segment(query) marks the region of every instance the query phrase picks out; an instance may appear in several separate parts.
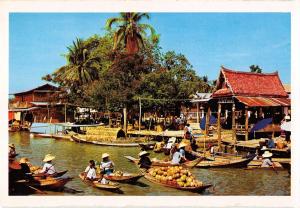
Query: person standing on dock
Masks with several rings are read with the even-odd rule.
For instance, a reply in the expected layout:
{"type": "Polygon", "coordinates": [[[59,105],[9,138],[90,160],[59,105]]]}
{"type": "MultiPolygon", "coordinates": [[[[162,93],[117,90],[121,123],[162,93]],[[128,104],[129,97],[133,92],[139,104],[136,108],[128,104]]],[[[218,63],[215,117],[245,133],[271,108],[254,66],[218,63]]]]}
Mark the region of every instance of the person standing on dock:
{"type": "Polygon", "coordinates": [[[53,163],[52,165],[52,160],[56,159],[55,158],[55,156],[50,154],[46,154],[48,155],[45,155],[43,162],[45,162],[41,171],[41,173],[43,173],[47,175],[52,175],[56,173],[56,171],[54,165],[53,163]]]}
{"type": "Polygon", "coordinates": [[[114,164],[109,158],[110,155],[107,153],[103,153],[102,156],[102,161],[100,165],[100,167],[101,173],[109,175],[112,173],[113,173],[114,169],[114,164]]]}

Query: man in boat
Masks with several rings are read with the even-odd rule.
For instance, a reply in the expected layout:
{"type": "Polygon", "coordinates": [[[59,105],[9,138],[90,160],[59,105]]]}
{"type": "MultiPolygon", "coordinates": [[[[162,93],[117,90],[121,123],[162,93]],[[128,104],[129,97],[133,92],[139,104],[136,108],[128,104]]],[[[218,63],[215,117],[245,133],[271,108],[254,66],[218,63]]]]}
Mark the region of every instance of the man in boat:
{"type": "Polygon", "coordinates": [[[111,175],[109,174],[113,173],[114,169],[114,164],[109,158],[110,155],[107,153],[103,153],[102,156],[102,161],[100,165],[100,169],[102,174],[104,174],[111,175]]]}
{"type": "Polygon", "coordinates": [[[150,168],[152,163],[149,157],[148,158],[149,154],[149,153],[145,151],[143,151],[139,153],[140,160],[139,160],[138,164],[140,168],[144,169],[148,169],[150,168]]]}
{"type": "Polygon", "coordinates": [[[54,164],[52,164],[52,160],[56,159],[54,158],[56,157],[50,154],[46,154],[48,155],[45,155],[43,162],[45,162],[41,171],[40,172],[40,173],[44,173],[46,175],[52,175],[56,173],[55,166],[54,168],[54,164]]]}
{"type": "Polygon", "coordinates": [[[271,167],[275,168],[274,163],[271,161],[272,153],[268,151],[265,151],[263,155],[262,154],[263,159],[261,167],[271,167]]]}
{"type": "Polygon", "coordinates": [[[85,172],[84,180],[87,179],[93,181],[96,177],[96,169],[94,160],[90,160],[89,163],[89,164],[86,168],[84,172],[85,172]]]}
{"type": "Polygon", "coordinates": [[[171,163],[174,164],[179,164],[186,161],[188,160],[185,158],[185,153],[184,149],[186,146],[186,144],[185,143],[181,143],[178,148],[178,149],[173,155],[171,163]]]}
{"type": "Polygon", "coordinates": [[[271,148],[275,148],[275,143],[272,137],[272,135],[268,135],[267,147],[271,149],[271,148]]]}

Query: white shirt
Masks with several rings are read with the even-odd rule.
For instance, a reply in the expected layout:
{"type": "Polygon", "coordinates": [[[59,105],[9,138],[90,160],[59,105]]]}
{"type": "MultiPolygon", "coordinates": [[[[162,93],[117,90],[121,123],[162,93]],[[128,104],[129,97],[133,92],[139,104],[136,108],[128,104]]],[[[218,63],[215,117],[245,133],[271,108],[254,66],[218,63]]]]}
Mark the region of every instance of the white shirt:
{"type": "Polygon", "coordinates": [[[182,156],[183,158],[182,154],[183,153],[181,153],[177,151],[177,152],[174,153],[172,159],[171,164],[179,164],[181,160],[182,156]]]}
{"type": "Polygon", "coordinates": [[[86,177],[90,179],[95,179],[96,177],[96,172],[95,168],[90,168],[90,166],[87,166],[86,170],[85,168],[85,173],[87,173],[86,177]]]}
{"type": "Polygon", "coordinates": [[[100,182],[102,184],[108,184],[110,182],[103,177],[100,182]]]}
{"type": "Polygon", "coordinates": [[[43,173],[51,175],[55,173],[56,173],[56,171],[53,164],[49,163],[45,163],[41,171],[41,173],[43,173]]]}
{"type": "Polygon", "coordinates": [[[108,161],[106,162],[101,162],[101,163],[100,167],[101,166],[100,168],[103,169],[112,169],[114,167],[114,163],[112,161],[108,161]]]}

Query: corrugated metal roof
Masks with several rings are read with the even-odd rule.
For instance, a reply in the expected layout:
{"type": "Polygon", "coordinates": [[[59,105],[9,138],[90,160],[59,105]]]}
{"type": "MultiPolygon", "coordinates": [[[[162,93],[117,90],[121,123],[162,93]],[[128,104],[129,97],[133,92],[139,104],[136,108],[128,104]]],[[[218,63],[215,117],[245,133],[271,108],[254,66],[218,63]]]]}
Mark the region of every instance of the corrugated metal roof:
{"type": "Polygon", "coordinates": [[[273,107],[280,106],[291,106],[291,100],[288,98],[274,98],[256,97],[250,97],[240,96],[236,96],[237,99],[244,104],[250,107],[268,107],[275,106],[273,107]]]}

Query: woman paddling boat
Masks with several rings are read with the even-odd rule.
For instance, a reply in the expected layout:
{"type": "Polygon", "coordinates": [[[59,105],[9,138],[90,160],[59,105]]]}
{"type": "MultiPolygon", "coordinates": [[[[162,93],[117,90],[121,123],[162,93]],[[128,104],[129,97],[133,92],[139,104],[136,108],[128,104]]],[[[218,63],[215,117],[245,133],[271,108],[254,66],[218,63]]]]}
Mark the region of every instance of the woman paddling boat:
{"type": "Polygon", "coordinates": [[[111,161],[109,157],[110,155],[107,153],[103,153],[102,156],[102,161],[100,165],[100,169],[102,174],[106,174],[108,175],[112,173],[113,173],[114,169],[114,165],[115,166],[113,162],[114,161],[111,161]]]}
{"type": "Polygon", "coordinates": [[[55,174],[56,172],[54,165],[53,163],[52,165],[52,160],[56,159],[55,158],[55,156],[50,154],[49,154],[45,155],[45,156],[43,160],[43,162],[45,162],[41,171],[40,172],[40,173],[44,173],[46,176],[50,176],[55,174]]]}
{"type": "Polygon", "coordinates": [[[147,157],[151,154],[147,153],[149,152],[143,151],[139,153],[139,157],[140,157],[138,164],[141,169],[148,169],[150,168],[152,163],[149,157],[147,157]]]}

